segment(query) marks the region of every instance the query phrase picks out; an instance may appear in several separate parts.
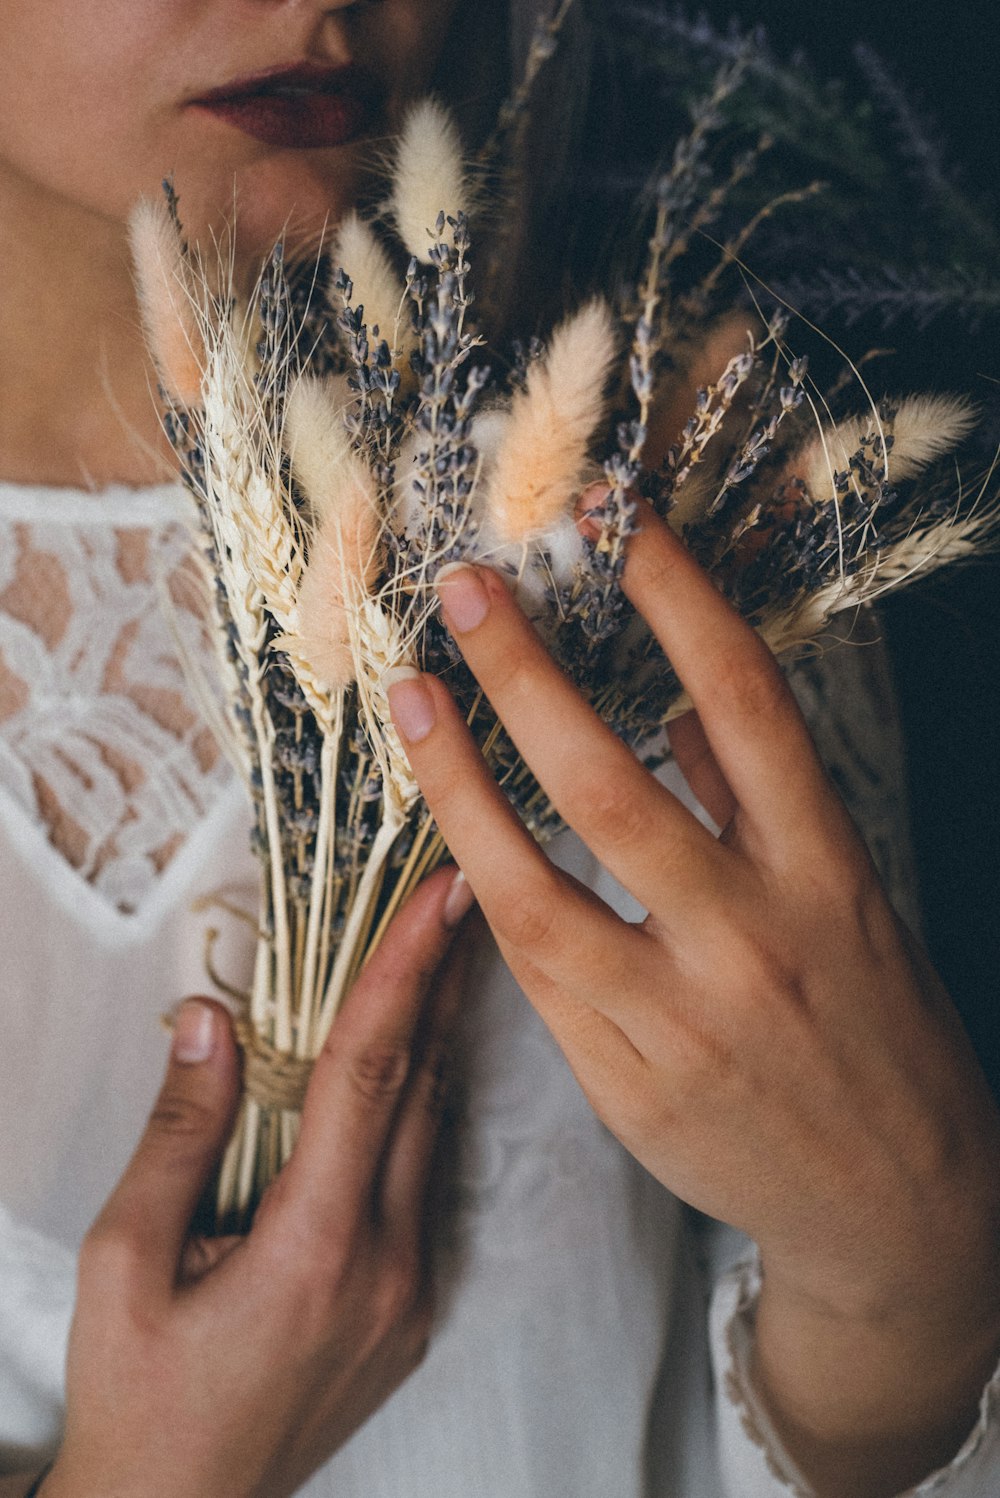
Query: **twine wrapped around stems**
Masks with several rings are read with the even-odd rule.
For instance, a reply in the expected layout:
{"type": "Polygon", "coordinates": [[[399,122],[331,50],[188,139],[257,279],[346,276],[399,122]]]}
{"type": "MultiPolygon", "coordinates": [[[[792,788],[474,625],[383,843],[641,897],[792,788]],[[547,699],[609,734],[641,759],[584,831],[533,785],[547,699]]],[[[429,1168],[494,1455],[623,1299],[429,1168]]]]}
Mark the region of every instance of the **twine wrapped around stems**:
{"type": "MultiPolygon", "coordinates": [[[[236,1043],[241,1055],[243,1093],[262,1108],[301,1113],[314,1062],[288,1054],[271,1043],[252,1022],[250,1012],[251,998],[228,983],[215,968],[212,952],[219,933],[211,927],[205,934],[205,969],[212,982],[231,1001],[227,1007],[236,1043]]],[[[164,1027],[171,1032],[175,1024],[175,1014],[172,1010],[163,1016],[164,1027]]]]}
{"type": "Polygon", "coordinates": [[[262,1108],[301,1113],[314,1062],[286,1054],[274,1046],[258,1033],[246,1014],[233,1019],[234,1032],[243,1057],[243,1091],[262,1108]]]}
{"type": "MultiPolygon", "coordinates": [[[[243,1064],[243,1092],[261,1108],[301,1114],[308,1081],[313,1073],[313,1063],[279,1050],[263,1037],[250,1020],[250,1002],[246,995],[241,995],[226,987],[226,992],[234,1003],[234,1008],[229,1008],[229,1017],[243,1064]]],[[[178,1016],[172,1011],[163,1017],[163,1028],[173,1031],[178,1016]]],[[[219,984],[219,978],[214,977],[214,983],[219,984]]]]}

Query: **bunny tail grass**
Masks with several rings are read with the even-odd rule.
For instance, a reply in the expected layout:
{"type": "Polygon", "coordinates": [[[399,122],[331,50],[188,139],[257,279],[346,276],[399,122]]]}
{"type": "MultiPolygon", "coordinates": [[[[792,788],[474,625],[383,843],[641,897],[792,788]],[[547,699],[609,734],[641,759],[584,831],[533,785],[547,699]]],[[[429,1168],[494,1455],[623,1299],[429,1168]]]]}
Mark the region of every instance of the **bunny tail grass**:
{"type": "MultiPolygon", "coordinates": [[[[352,210],[341,223],[332,248],[331,260],[335,270],[343,270],[353,285],[353,302],[364,309],[364,319],[370,338],[384,340],[389,346],[395,365],[405,372],[409,366],[409,356],[418,346],[406,304],[404,288],[392,265],[389,255],[368,225],[352,210]]],[[[336,299],[336,289],[331,287],[331,303],[336,299]]]]}
{"type": "Polygon", "coordinates": [[[430,250],[437,239],[449,243],[449,220],[468,212],[470,194],[462,163],[462,148],[457,129],[449,113],[434,100],[428,99],[415,104],[407,117],[400,140],[393,173],[391,211],[402,242],[409,253],[422,263],[430,263],[430,250]],[[435,226],[442,214],[446,217],[441,233],[436,233],[435,226]]]}
{"type": "Polygon", "coordinates": [[[519,541],[552,528],[566,512],[586,473],[588,450],[605,411],[604,388],[615,357],[617,342],[609,307],[597,299],[560,325],[554,334],[547,355],[529,369],[525,389],[515,396],[486,499],[500,533],[507,541],[519,541]]]}
{"type": "Polygon", "coordinates": [[[201,398],[202,372],[207,361],[191,275],[179,233],[167,203],[161,200],[140,200],[130,216],[128,230],[143,329],[165,392],[178,405],[189,408],[196,406],[201,398]]]}

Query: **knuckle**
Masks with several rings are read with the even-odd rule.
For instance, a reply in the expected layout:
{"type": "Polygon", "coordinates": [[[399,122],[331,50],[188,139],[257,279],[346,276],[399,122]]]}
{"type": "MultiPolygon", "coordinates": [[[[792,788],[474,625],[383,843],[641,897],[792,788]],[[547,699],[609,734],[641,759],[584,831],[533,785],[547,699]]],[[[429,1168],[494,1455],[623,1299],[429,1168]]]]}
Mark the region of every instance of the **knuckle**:
{"type": "Polygon", "coordinates": [[[276,1255],[273,1262],[273,1278],[280,1286],[281,1314],[286,1325],[295,1328],[295,1335],[305,1345],[320,1346],[359,1302],[358,1253],[315,1234],[307,1234],[296,1237],[293,1253],[276,1255]]]}
{"type": "Polygon", "coordinates": [[[150,1117],[149,1128],[152,1133],[184,1142],[201,1140],[206,1134],[214,1134],[218,1124],[218,1113],[209,1103],[198,1098],[167,1092],[160,1096],[150,1117]]]}
{"type": "Polygon", "coordinates": [[[723,1035],[700,1027],[687,1026],[675,1036],[673,1048],[673,1074],[674,1093],[670,1101],[671,1110],[683,1115],[691,1115],[695,1103],[717,1092],[732,1069],[734,1062],[733,1048],[723,1035]]]}
{"type": "Polygon", "coordinates": [[[397,1098],[402,1091],[410,1071],[411,1059],[410,1049],[402,1043],[384,1042],[371,1042],[344,1059],[347,1077],[355,1093],[367,1102],[380,1102],[397,1098]]]}
{"type": "Polygon", "coordinates": [[[544,671],[539,669],[540,642],[533,628],[516,615],[513,623],[519,637],[513,643],[507,638],[504,648],[493,653],[488,664],[484,669],[489,678],[490,697],[501,699],[507,707],[520,702],[536,703],[544,689],[544,671]]]}
{"type": "Polygon", "coordinates": [[[381,1277],[378,1296],[379,1318],[386,1330],[398,1329],[409,1326],[417,1315],[420,1302],[421,1275],[418,1257],[415,1252],[397,1250],[384,1268],[381,1277]]]}
{"type": "Polygon", "coordinates": [[[659,1148],[675,1136],[684,1103],[683,1092],[675,1091],[672,1070],[670,1096],[666,1096],[653,1085],[635,1086],[610,1099],[593,1104],[598,1115],[605,1124],[637,1158],[644,1158],[651,1143],[659,1148]]]}
{"type": "Polygon", "coordinates": [[[718,711],[738,714],[744,721],[771,723],[788,715],[791,702],[790,693],[779,667],[764,646],[760,646],[752,652],[724,652],[714,664],[711,683],[703,691],[718,711]]]}
{"type": "Polygon", "coordinates": [[[783,955],[778,941],[762,930],[747,927],[729,931],[726,938],[728,957],[730,1000],[728,1011],[730,1023],[734,1027],[744,1020],[752,1027],[759,1022],[761,1009],[770,1010],[774,1002],[782,998],[798,1001],[801,996],[801,987],[798,962],[783,955]]]}
{"type": "Polygon", "coordinates": [[[136,1270],[139,1260],[139,1247],[135,1233],[127,1222],[119,1220],[108,1222],[98,1219],[83,1238],[79,1255],[78,1266],[81,1283],[97,1281],[104,1282],[127,1283],[136,1270]]]}
{"type": "Polygon", "coordinates": [[[632,785],[606,774],[601,778],[588,777],[579,786],[579,799],[586,808],[588,830],[604,844],[613,847],[626,847],[641,841],[649,832],[648,809],[634,793],[632,785]]]}
{"type": "Polygon", "coordinates": [[[511,891],[503,909],[493,922],[497,933],[503,941],[518,949],[550,949],[556,945],[560,923],[555,884],[547,880],[527,884],[520,889],[511,891]]]}

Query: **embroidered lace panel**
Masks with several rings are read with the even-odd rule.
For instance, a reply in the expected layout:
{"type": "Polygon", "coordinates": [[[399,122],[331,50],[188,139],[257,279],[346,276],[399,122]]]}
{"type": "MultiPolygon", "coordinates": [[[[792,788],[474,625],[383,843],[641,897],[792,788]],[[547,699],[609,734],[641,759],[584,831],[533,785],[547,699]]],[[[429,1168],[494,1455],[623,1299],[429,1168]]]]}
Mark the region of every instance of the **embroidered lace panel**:
{"type": "Polygon", "coordinates": [[[181,662],[185,656],[207,663],[210,647],[198,618],[199,589],[190,559],[186,498],[173,486],[144,491],[110,490],[98,495],[0,485],[0,797],[13,804],[112,909],[136,914],[230,777],[211,734],[194,704],[181,662]]]}

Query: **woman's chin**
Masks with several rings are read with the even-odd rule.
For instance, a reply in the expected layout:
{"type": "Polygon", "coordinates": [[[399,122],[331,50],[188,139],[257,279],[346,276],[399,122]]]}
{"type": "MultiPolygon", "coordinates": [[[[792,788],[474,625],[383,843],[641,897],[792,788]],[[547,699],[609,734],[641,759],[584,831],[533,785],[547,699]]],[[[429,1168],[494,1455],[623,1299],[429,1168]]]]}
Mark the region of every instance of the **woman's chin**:
{"type": "Polygon", "coordinates": [[[254,277],[278,240],[284,243],[288,254],[317,252],[336,224],[356,199],[363,177],[355,161],[342,152],[299,152],[280,152],[234,171],[229,179],[185,183],[180,173],[175,184],[186,238],[211,258],[220,253],[233,266],[238,284],[254,277]]]}

